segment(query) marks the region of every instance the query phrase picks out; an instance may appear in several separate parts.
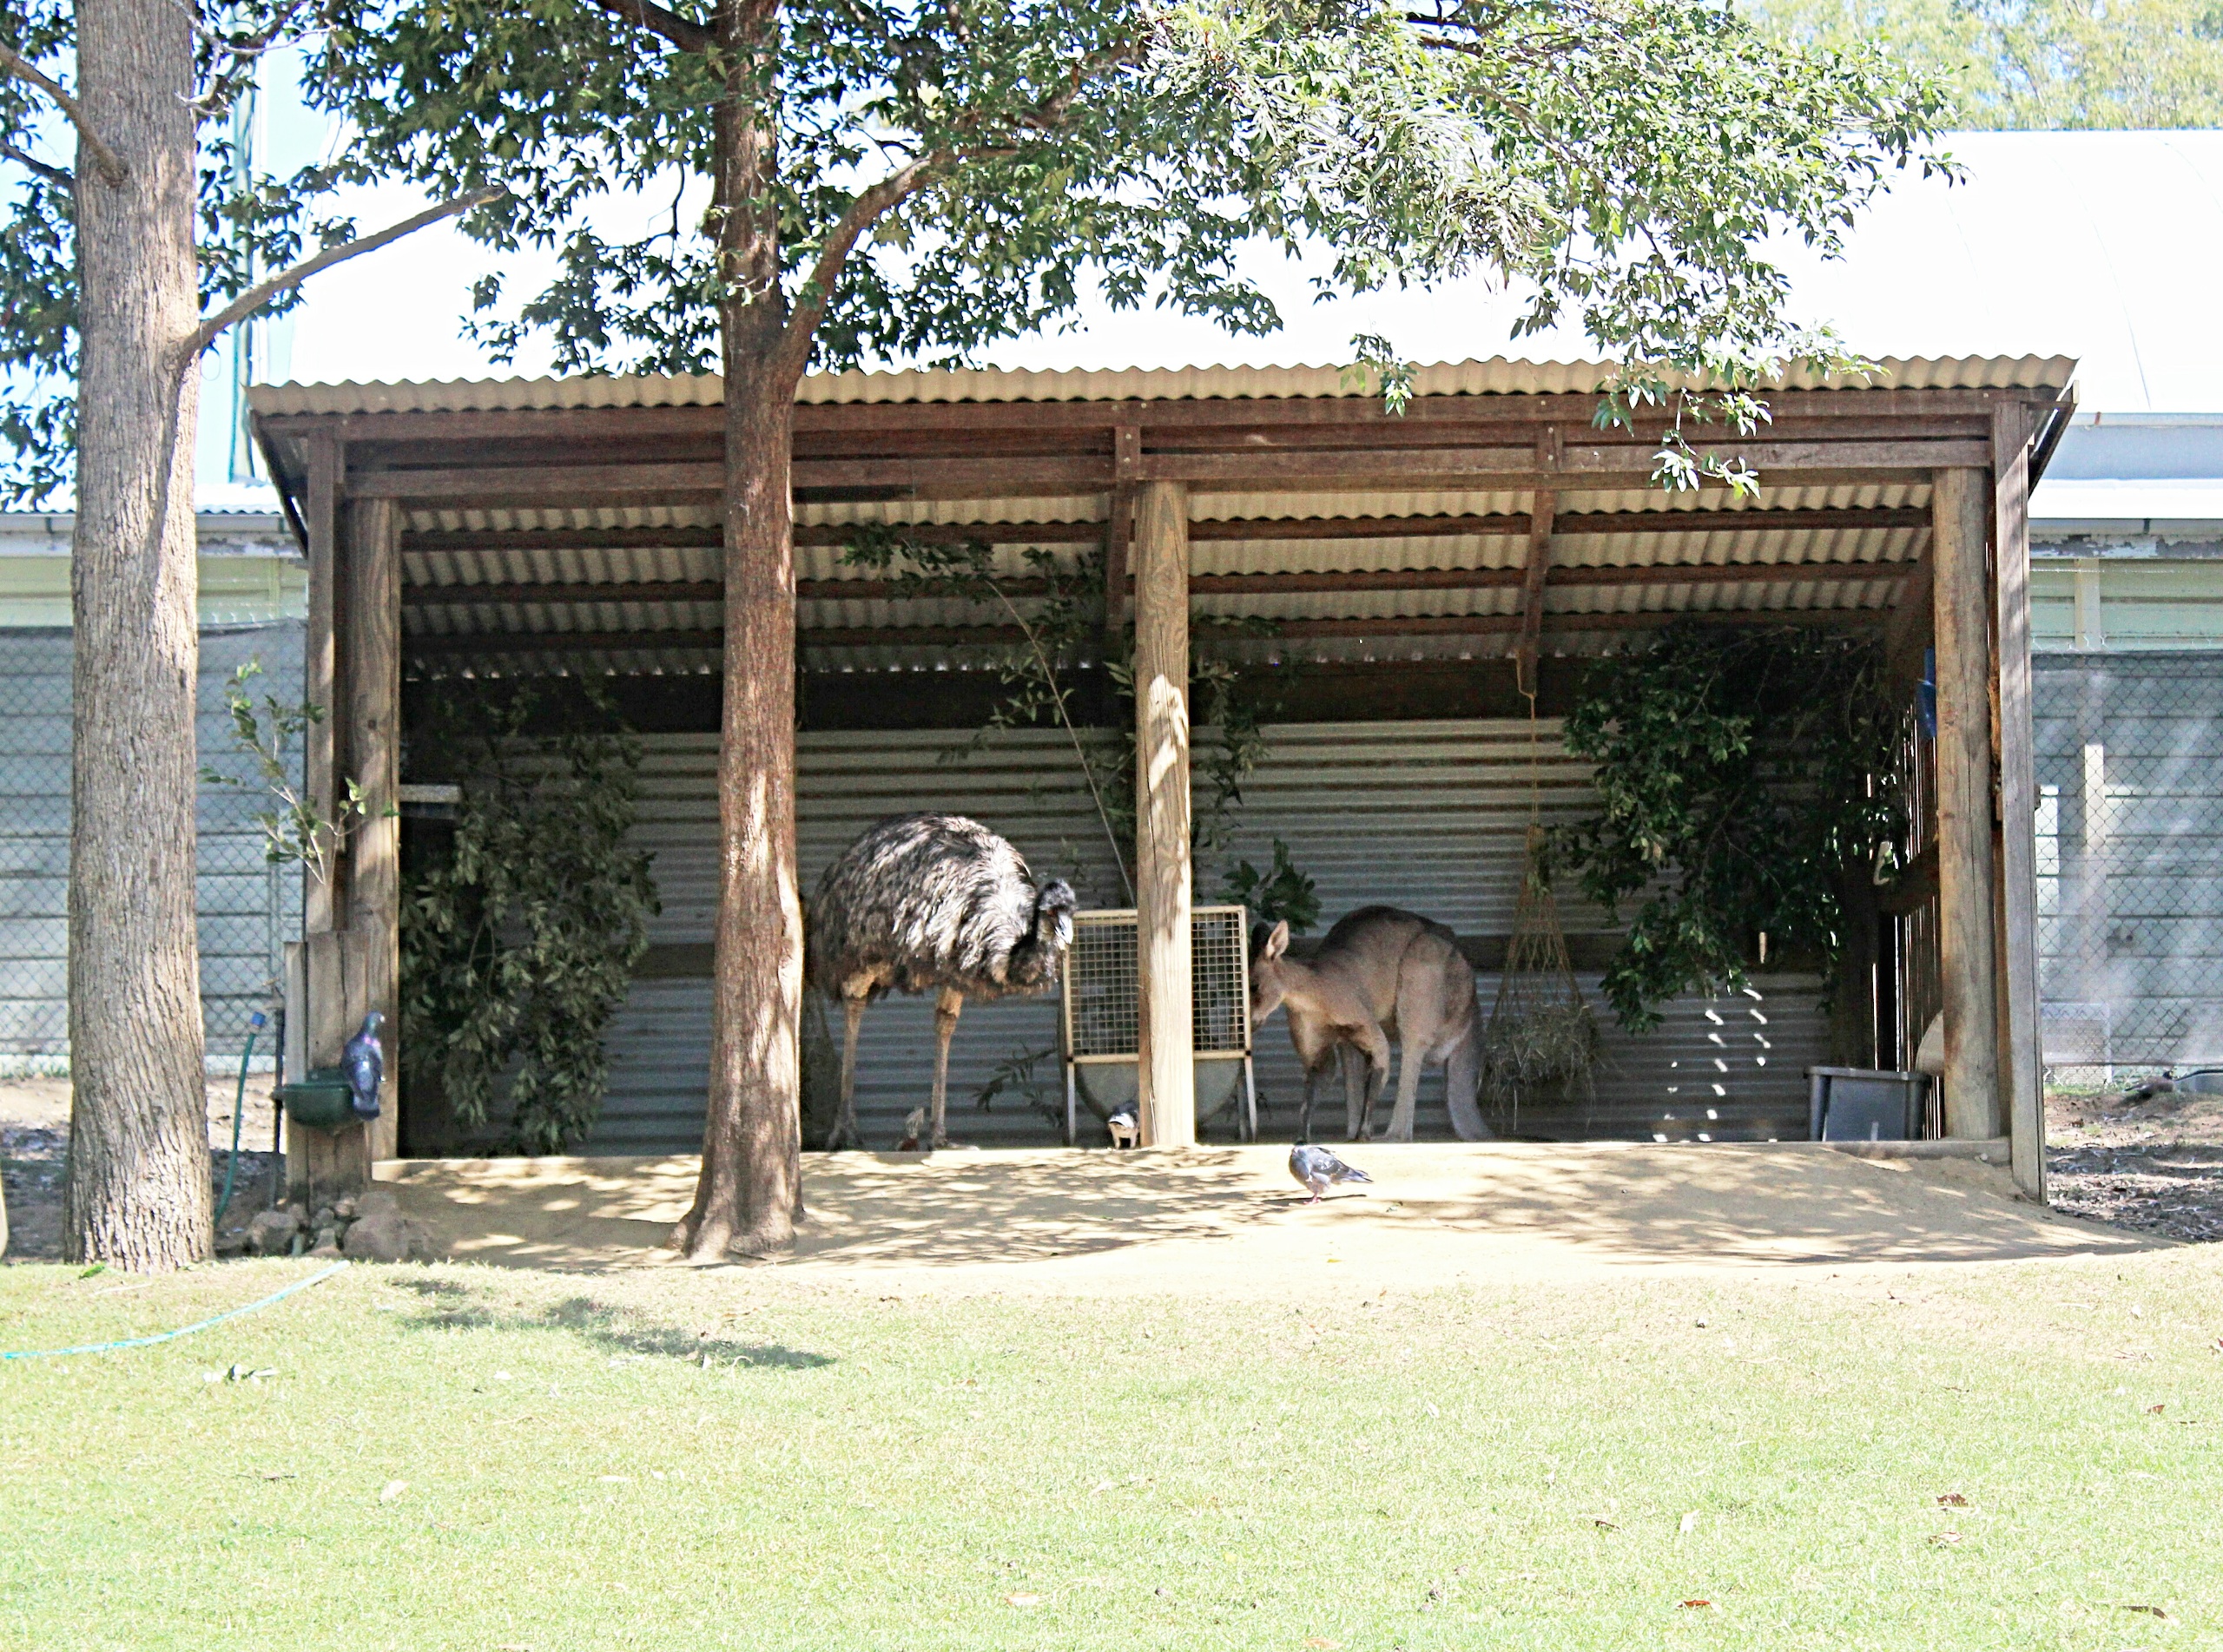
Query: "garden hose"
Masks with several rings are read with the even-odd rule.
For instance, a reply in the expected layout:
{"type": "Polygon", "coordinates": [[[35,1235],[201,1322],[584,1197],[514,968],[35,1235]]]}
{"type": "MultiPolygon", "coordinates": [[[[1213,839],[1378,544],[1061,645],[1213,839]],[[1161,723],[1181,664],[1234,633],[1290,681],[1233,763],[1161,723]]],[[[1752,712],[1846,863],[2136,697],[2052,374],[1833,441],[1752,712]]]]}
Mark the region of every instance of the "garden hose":
{"type": "Polygon", "coordinates": [[[244,1109],[244,1093],[257,1030],[266,1024],[266,1017],[260,1010],[250,1016],[249,1030],[241,1061],[235,1096],[233,1137],[222,1194],[214,1218],[214,1224],[221,1224],[233,1195],[238,1158],[240,1155],[244,1109]]]}

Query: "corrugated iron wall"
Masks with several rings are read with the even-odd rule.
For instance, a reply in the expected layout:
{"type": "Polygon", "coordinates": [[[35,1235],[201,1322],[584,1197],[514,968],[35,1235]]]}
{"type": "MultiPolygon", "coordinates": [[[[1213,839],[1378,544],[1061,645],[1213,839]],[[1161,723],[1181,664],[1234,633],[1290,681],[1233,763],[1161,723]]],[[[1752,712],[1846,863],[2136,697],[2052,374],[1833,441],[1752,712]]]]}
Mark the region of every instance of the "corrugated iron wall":
{"type": "MultiPolygon", "coordinates": [[[[70,831],[71,636],[66,630],[0,630],[0,1056],[61,1058],[67,1056],[67,895],[70,831]]],[[[198,897],[203,1013],[211,1057],[238,1056],[250,1013],[267,1000],[280,944],[299,935],[299,881],[267,865],[251,797],[203,786],[199,800],[198,897]]],[[[254,690],[295,701],[300,694],[303,629],[299,622],[201,633],[197,737],[202,762],[243,773],[233,744],[223,693],[237,667],[253,658],[265,668],[254,690]]]]}
{"type": "MultiPolygon", "coordinates": [[[[1200,893],[1210,897],[1237,858],[1263,864],[1277,835],[1318,885],[1325,922],[1369,901],[1408,906],[1477,938],[1509,933],[1532,807],[1547,822],[1589,806],[1586,767],[1564,756],[1554,721],[1461,721],[1270,727],[1267,757],[1246,786],[1230,843],[1200,865],[1200,893]]],[[[1039,876],[1065,875],[1093,905],[1128,904],[1066,737],[1027,731],[967,749],[960,734],[806,734],[799,740],[799,841],[806,898],[826,865],[871,821],[907,809],[939,809],[973,814],[1013,840],[1039,876]]],[[[1520,1128],[1541,1134],[1727,1140],[1803,1134],[1806,1065],[1823,1060],[1827,1040],[1811,977],[1771,977],[1755,983],[1762,997],[1677,1004],[1661,1030],[1636,1039],[1611,1029],[1594,1104],[1526,1115],[1520,1128]]],[[[640,980],[610,1031],[610,1089],[603,1122],[584,1150],[612,1153],[685,1149],[699,1142],[707,1076],[709,982],[699,976],[640,980]]],[[[650,737],[639,842],[652,853],[664,910],[651,938],[667,947],[706,944],[715,902],[715,735],[650,737]]],[[[1059,1138],[1051,1119],[1009,1089],[984,1114],[972,1102],[1001,1064],[1055,1046],[1053,1000],[967,1006],[952,1049],[952,1135],[986,1145],[1049,1144],[1059,1138]]],[[[926,1101],[933,1051],[931,1002],[891,997],[867,1012],[861,1043],[857,1106],[867,1142],[892,1145],[905,1112],[926,1101]]],[[[1259,1030],[1257,1072],[1267,1131],[1288,1135],[1302,1082],[1279,1016],[1259,1030]]],[[[1448,1137],[1440,1074],[1422,1089],[1422,1133],[1448,1137]]],[[[1048,1110],[1062,1108],[1062,1080],[1052,1052],[1035,1063],[1036,1096],[1048,1110]]],[[[1603,932],[1604,915],[1570,903],[1564,914],[1570,932],[1603,932]]],[[[1486,971],[1479,983],[1487,1015],[1498,979],[1486,971]]],[[[1326,1096],[1330,1131],[1340,1129],[1341,1098],[1326,1096]]]]}

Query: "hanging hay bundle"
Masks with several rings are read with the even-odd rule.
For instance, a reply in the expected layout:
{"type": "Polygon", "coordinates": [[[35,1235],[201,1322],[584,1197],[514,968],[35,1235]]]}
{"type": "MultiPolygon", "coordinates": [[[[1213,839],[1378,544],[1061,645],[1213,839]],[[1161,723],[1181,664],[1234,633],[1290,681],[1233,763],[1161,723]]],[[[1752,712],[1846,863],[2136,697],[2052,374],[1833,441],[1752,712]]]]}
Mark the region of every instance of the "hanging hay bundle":
{"type": "Polygon", "coordinates": [[[1531,824],[1525,876],[1497,997],[1483,1036],[1482,1085],[1495,1108],[1510,1109],[1516,1126],[1520,1102],[1553,1096],[1589,1102],[1594,1093],[1593,1074],[1601,1053],[1600,1029],[1575,978],[1553,895],[1540,865],[1541,828],[1531,824]]]}

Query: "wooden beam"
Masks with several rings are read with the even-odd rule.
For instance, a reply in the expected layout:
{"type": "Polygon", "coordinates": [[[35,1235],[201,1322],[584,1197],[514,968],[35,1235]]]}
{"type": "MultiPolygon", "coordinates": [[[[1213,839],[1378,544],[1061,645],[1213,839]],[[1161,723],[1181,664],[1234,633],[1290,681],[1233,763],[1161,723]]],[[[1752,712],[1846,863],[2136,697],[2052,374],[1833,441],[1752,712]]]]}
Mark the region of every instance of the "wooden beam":
{"type": "Polygon", "coordinates": [[[1989,586],[1985,563],[1986,469],[1958,467],[1938,471],[1933,487],[1937,723],[1936,756],[1941,978],[1944,1024],[1944,1110],[1948,1135],[1988,1139],[1999,1134],[2001,1078],[1994,897],[1989,628],[1989,586]]]}
{"type": "MultiPolygon", "coordinates": [[[[1559,568],[1550,576],[1553,589],[1846,582],[1896,579],[1916,571],[1913,564],[1881,561],[1801,563],[1687,563],[1559,568]]],[[[1268,596],[1438,590],[1470,591],[1523,587],[1530,571],[1520,568],[1387,569],[1191,576],[1191,596],[1268,596]]],[[[410,587],[406,603],[410,610],[474,609],[526,605],[561,606],[656,602],[717,602],[722,600],[722,583],[701,581],[611,582],[582,583],[449,585],[410,587]]],[[[923,595],[897,580],[861,577],[797,581],[798,601],[910,600],[923,595]]],[[[1026,576],[998,581],[1001,591],[1013,599],[1041,596],[1052,589],[1047,580],[1026,576]]]]}
{"type": "Polygon", "coordinates": [[[2029,460],[2033,428],[2029,411],[2019,405],[2000,408],[1995,419],[1992,536],[1995,550],[2000,769],[2001,865],[2005,966],[2002,976],[2006,1046],[2000,1068],[2006,1091],[2012,1175],[2026,1197],[2045,1203],[2044,1126],[2037,944],[2035,810],[2028,530],[2029,460]]]}
{"type": "Polygon", "coordinates": [[[400,853],[399,803],[401,658],[401,592],[397,510],[388,500],[356,502],[349,512],[346,584],[347,622],[346,715],[349,775],[362,789],[366,815],[356,826],[348,851],[347,929],[360,938],[364,972],[352,1019],[375,1010],[385,1016],[386,1093],[379,1118],[369,1127],[372,1160],[395,1158],[399,1150],[400,853]]]}
{"type": "Polygon", "coordinates": [[[1134,548],[1136,571],[1137,865],[1136,870],[1140,1007],[1139,1122],[1145,1146],[1186,1147],[1195,1144],[1192,982],[1189,681],[1190,678],[1188,500],[1185,488],[1158,481],[1138,489],[1134,548]]]}
{"type": "MultiPolygon", "coordinates": [[[[603,632],[566,631],[536,632],[506,631],[410,635],[405,638],[405,653],[418,657],[615,652],[716,651],[722,647],[722,630],[696,629],[603,632]]],[[[1542,635],[1655,629],[1681,622],[1724,626],[1769,625],[1854,627],[1880,623],[1890,610],[1848,607],[1823,609],[1732,609],[1613,612],[1545,612],[1542,635]]],[[[1367,618],[1293,619],[1268,622],[1273,629],[1260,639],[1322,637],[1380,638],[1441,635],[1494,635],[1519,632],[1521,616],[1511,613],[1367,618]]],[[[814,648],[1009,645],[1025,641],[1014,625],[973,626],[802,627],[798,646],[814,648]]]]}
{"type": "MultiPolygon", "coordinates": [[[[1557,501],[1556,492],[1539,488],[1531,501],[1531,526],[1521,577],[1520,609],[1520,628],[1514,652],[1516,692],[1533,698],[1537,690],[1538,644],[1543,622],[1546,585],[1549,577],[1557,501]]],[[[1563,456],[1563,447],[1554,433],[1539,438],[1534,461],[1540,470],[1556,471],[1563,456]]]]}
{"type": "MultiPolygon", "coordinates": [[[[794,421],[798,436],[960,431],[1011,427],[1103,432],[1126,423],[1157,431],[1238,429],[1280,424],[1388,427],[1435,424],[1486,426],[1560,423],[1580,432],[1590,427],[1600,398],[1593,392],[1416,396],[1400,416],[1388,415],[1374,395],[1146,401],[1039,400],[797,404],[794,421]]],[[[689,405],[274,414],[257,418],[257,426],[273,438],[335,437],[362,443],[458,439],[537,441],[577,435],[715,438],[722,431],[723,405],[713,401],[689,405]]],[[[1933,424],[1940,420],[1988,421],[1996,405],[2054,400],[2054,390],[1901,389],[1887,388],[1763,392],[1777,428],[1807,419],[1837,423],[1883,418],[1933,424]]]]}
{"type": "MultiPolygon", "coordinates": [[[[1560,514],[1554,522],[1555,537],[1631,535],[1765,534],[1850,530],[1922,530],[1930,523],[1926,508],[1750,510],[1661,510],[1560,514]]],[[[1384,538],[1489,537],[1527,538],[1533,524],[1525,512],[1497,515],[1255,518],[1191,522],[1191,542],[1359,541],[1384,538]]],[[[540,550],[713,549],[722,543],[716,524],[663,528],[556,529],[410,532],[403,540],[406,551],[462,553],[540,550]]],[[[1094,544],[1105,536],[1105,523],[1079,522],[913,525],[904,531],[923,544],[1094,544]]],[[[797,545],[846,546],[857,531],[853,524],[801,524],[795,530],[797,545]]]]}
{"type": "MultiPolygon", "coordinates": [[[[310,442],[306,480],[307,593],[303,696],[320,714],[304,730],[304,781],[307,801],[320,819],[333,819],[337,803],[334,725],[340,688],[336,639],[340,498],[343,483],[343,451],[336,440],[321,435],[310,442]]],[[[311,875],[304,878],[304,933],[312,935],[333,931],[340,918],[335,885],[311,875]]]]}

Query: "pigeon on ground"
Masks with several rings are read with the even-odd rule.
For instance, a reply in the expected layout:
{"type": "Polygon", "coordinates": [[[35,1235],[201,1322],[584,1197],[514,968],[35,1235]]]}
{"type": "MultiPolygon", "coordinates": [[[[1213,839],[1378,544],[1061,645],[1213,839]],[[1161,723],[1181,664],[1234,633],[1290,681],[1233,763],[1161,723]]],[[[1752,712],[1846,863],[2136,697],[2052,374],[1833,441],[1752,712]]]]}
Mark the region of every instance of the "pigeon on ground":
{"type": "Polygon", "coordinates": [[[1129,1105],[1116,1109],[1105,1121],[1112,1147],[1116,1149],[1133,1148],[1139,1143],[1139,1129],[1138,1116],[1134,1106],[1129,1105]]]}
{"type": "Polygon", "coordinates": [[[1292,1148],[1288,1165],[1292,1177],[1309,1190],[1312,1197],[1307,1202],[1319,1202],[1326,1188],[1333,1184],[1349,1181],[1371,1183],[1369,1175],[1341,1161],[1334,1153],[1322,1147],[1301,1144],[1292,1148]]]}
{"type": "Polygon", "coordinates": [[[342,1069],[351,1094],[353,1112],[358,1120],[367,1122],[377,1119],[380,1114],[379,1094],[383,1073],[383,1053],[378,1033],[385,1017],[380,1011],[366,1013],[360,1030],[346,1043],[343,1051],[342,1069]]]}

